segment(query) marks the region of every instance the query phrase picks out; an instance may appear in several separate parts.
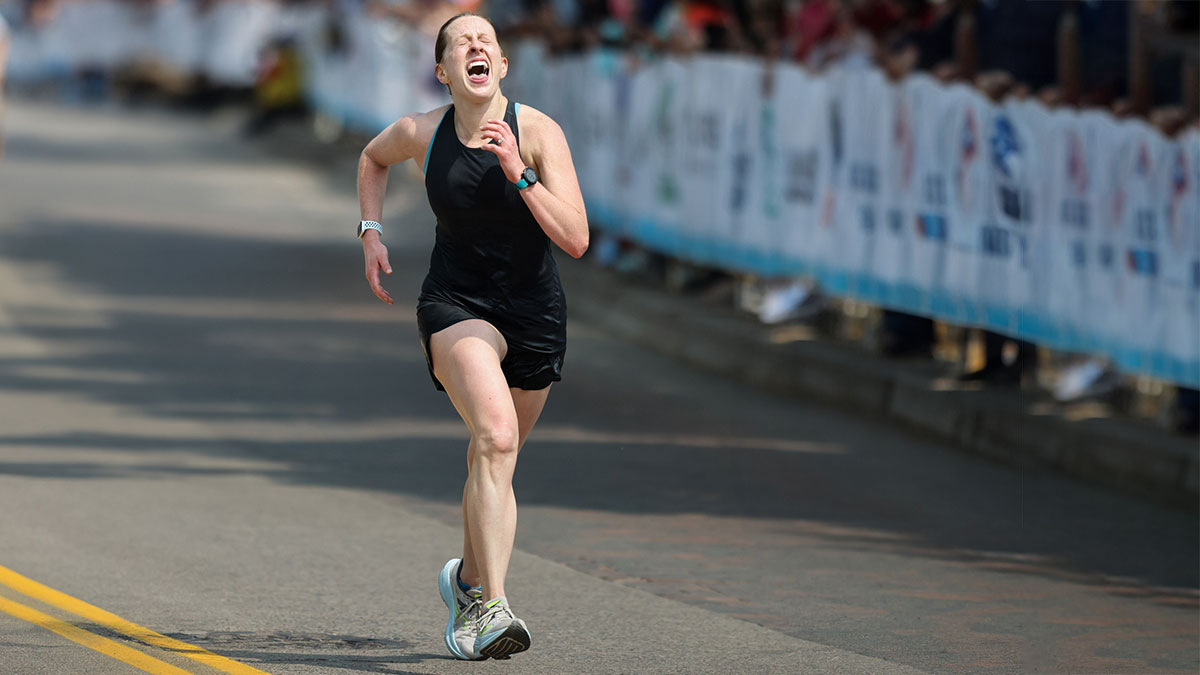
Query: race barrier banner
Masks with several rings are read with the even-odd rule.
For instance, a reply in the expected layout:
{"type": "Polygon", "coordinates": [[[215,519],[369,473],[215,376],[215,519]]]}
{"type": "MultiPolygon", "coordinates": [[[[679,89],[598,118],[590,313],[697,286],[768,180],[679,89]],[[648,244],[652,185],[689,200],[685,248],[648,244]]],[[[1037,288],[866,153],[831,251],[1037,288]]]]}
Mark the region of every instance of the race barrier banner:
{"type": "MultiPolygon", "coordinates": [[[[1047,109],[1034,101],[991,102],[966,85],[945,86],[920,73],[893,84],[874,69],[848,68],[814,76],[791,64],[767,65],[738,56],[700,55],[639,63],[617,54],[591,53],[539,63],[540,77],[520,80],[505,92],[552,115],[572,142],[592,223],[669,255],[763,277],[808,276],[817,279],[829,292],[958,324],[982,327],[1064,351],[1107,354],[1122,369],[1200,387],[1200,131],[1193,128],[1172,142],[1140,120],[1118,120],[1104,113],[1047,109]]],[[[519,51],[511,68],[520,72],[519,51]]]]}
{"type": "MultiPolygon", "coordinates": [[[[962,325],[979,326],[1065,351],[1107,354],[1120,368],[1200,388],[1200,132],[1195,127],[1171,141],[1140,120],[1119,120],[1099,111],[1049,110],[1032,101],[991,102],[965,84],[943,85],[920,73],[893,84],[875,69],[846,67],[815,76],[792,64],[769,65],[746,56],[710,54],[655,58],[605,50],[552,58],[537,41],[506,44],[511,65],[504,92],[558,120],[570,142],[592,225],[671,256],[765,277],[814,277],[828,292],[962,325]]],[[[257,54],[271,39],[290,36],[304,55],[309,100],[322,114],[365,133],[376,133],[400,115],[448,103],[447,92],[433,77],[432,35],[343,6],[275,4],[266,0],[224,0],[201,12],[195,0],[166,0],[150,5],[90,0],[65,3],[56,20],[35,31],[15,24],[10,74],[16,79],[58,76],[83,66],[110,68],[130,59],[151,57],[234,87],[252,84],[257,54]]]]}
{"type": "Polygon", "coordinates": [[[213,83],[230,86],[251,86],[255,81],[260,51],[272,36],[288,32],[305,13],[315,16],[324,12],[295,8],[284,11],[277,3],[261,0],[229,1],[204,4],[195,0],[166,0],[154,3],[137,3],[108,0],[67,0],[56,7],[52,19],[33,27],[25,22],[23,3],[12,0],[0,3],[0,9],[13,29],[8,75],[14,82],[64,77],[88,68],[107,71],[135,61],[151,59],[184,71],[207,76],[213,83]]]}

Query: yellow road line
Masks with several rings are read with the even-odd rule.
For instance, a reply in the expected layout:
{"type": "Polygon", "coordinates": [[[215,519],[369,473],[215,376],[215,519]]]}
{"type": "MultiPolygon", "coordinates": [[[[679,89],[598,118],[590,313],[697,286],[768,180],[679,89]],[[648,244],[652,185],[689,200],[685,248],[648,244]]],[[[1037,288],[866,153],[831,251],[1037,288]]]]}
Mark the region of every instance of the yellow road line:
{"type": "Polygon", "coordinates": [[[190,675],[188,672],[139,651],[87,631],[19,603],[0,596],[0,610],[13,616],[51,631],[91,649],[155,675],[190,675]]]}
{"type": "Polygon", "coordinates": [[[128,621],[114,614],[39,583],[0,565],[0,583],[18,592],[89,620],[97,624],[133,638],[148,645],[171,651],[231,675],[269,675],[265,672],[198,647],[163,635],[128,621]]]}

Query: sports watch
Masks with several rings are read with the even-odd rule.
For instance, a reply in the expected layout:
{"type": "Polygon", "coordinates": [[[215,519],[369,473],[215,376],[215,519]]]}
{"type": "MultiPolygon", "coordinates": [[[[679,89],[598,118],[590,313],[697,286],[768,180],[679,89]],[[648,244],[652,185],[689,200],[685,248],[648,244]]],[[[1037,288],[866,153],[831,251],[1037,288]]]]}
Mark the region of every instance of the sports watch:
{"type": "Polygon", "coordinates": [[[523,171],[520,179],[514,184],[518,189],[522,190],[535,184],[538,182],[538,175],[535,170],[527,166],[523,171]]]}
{"type": "Polygon", "coordinates": [[[368,220],[361,220],[357,229],[357,237],[361,239],[367,230],[376,230],[382,236],[382,228],[379,222],[368,220]]]}

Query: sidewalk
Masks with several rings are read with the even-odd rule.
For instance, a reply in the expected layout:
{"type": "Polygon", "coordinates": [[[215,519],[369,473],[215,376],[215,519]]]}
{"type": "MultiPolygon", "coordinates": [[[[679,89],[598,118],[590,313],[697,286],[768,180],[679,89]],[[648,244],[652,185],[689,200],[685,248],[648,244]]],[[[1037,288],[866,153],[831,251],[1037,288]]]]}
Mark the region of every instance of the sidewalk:
{"type": "Polygon", "coordinates": [[[559,265],[572,314],[623,338],[697,366],[777,392],[831,403],[864,415],[891,419],[909,429],[944,440],[955,449],[1018,467],[1056,471],[1125,493],[1195,511],[1199,510],[1200,449],[1195,441],[1137,421],[1086,416],[1078,407],[1066,406],[1017,390],[971,388],[944,376],[936,363],[889,360],[860,347],[823,338],[800,339],[728,309],[621,277],[617,272],[561,256],[559,265]]]}

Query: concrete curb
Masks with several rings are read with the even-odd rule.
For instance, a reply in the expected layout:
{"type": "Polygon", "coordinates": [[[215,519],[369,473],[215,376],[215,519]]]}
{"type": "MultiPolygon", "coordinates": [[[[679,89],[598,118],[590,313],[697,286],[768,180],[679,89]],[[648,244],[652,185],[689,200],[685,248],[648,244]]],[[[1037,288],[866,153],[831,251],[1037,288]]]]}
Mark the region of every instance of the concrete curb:
{"type": "Polygon", "coordinates": [[[823,339],[775,343],[771,329],[729,309],[706,304],[699,299],[650,288],[583,261],[563,260],[559,266],[567,291],[571,314],[619,337],[691,364],[768,390],[815,399],[857,412],[892,420],[908,428],[945,441],[958,450],[1022,468],[1049,469],[1134,496],[1196,512],[1200,511],[1200,449],[1194,441],[1136,421],[1098,418],[1071,420],[1067,409],[1018,390],[967,390],[947,383],[934,364],[893,361],[853,345],[823,339]]]}

